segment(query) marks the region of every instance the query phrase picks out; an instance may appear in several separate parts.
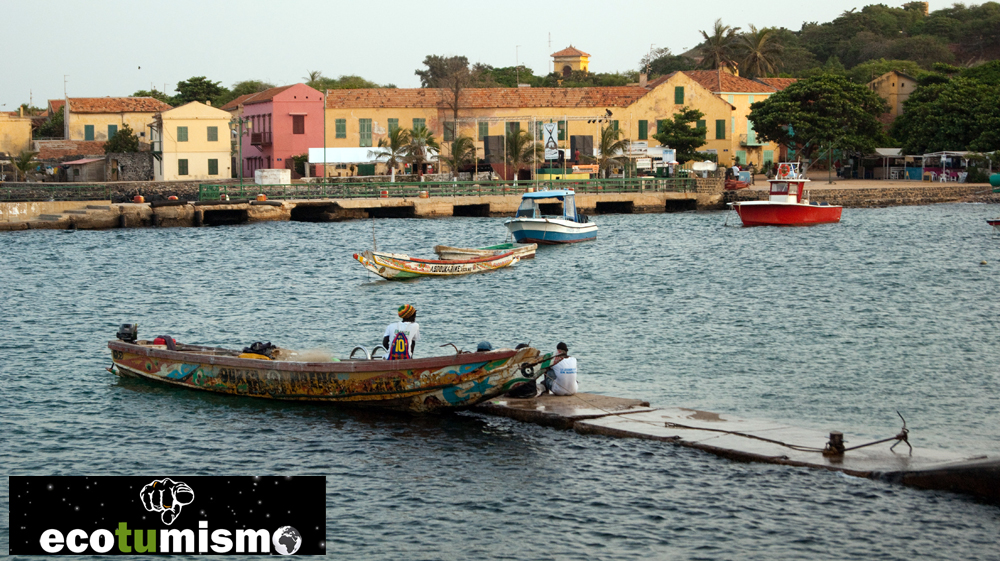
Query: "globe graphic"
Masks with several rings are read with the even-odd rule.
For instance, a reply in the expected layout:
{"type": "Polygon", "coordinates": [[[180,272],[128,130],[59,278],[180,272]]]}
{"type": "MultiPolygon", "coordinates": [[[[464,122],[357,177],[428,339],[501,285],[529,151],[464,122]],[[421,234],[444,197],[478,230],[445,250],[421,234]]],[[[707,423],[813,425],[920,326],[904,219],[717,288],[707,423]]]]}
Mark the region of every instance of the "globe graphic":
{"type": "Polygon", "coordinates": [[[272,542],[277,552],[283,555],[290,555],[296,553],[299,549],[302,543],[302,538],[300,533],[294,527],[288,526],[283,526],[274,532],[272,536],[272,542]]]}

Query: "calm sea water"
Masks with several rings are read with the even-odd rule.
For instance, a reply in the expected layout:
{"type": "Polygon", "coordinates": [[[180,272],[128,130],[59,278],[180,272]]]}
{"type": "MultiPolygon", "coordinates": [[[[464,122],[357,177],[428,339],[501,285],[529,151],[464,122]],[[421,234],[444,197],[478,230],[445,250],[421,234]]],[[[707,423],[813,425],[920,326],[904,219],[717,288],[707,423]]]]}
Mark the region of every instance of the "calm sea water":
{"type": "MultiPolygon", "coordinates": [[[[481,339],[503,347],[525,342],[547,350],[564,340],[580,362],[582,390],[842,432],[854,443],[895,435],[901,425],[896,410],[906,417],[914,446],[1000,455],[999,241],[983,220],[999,213],[994,205],[941,205],[882,209],[847,209],[842,224],[790,229],[731,227],[724,212],[600,217],[597,243],[540,248],[537,258],[498,272],[461,278],[388,283],[366,273],[349,255],[378,241],[378,248],[428,256],[434,244],[473,245],[500,242],[505,234],[500,219],[382,220],[330,224],[276,223],[218,228],[6,233],[0,236],[0,465],[3,474],[132,475],[160,474],[327,475],[328,554],[356,559],[1000,559],[1000,507],[963,497],[805,469],[736,463],[665,444],[587,436],[471,414],[417,417],[216,396],[116,378],[103,369],[111,363],[106,344],[121,322],[139,322],[141,335],[169,334],[184,342],[240,347],[264,340],[289,348],[326,348],[343,357],[355,344],[375,345],[399,305],[412,302],[419,311],[421,356],[444,354],[446,342],[471,350],[481,339]]],[[[7,550],[7,483],[0,483],[0,551],[7,550]]]]}

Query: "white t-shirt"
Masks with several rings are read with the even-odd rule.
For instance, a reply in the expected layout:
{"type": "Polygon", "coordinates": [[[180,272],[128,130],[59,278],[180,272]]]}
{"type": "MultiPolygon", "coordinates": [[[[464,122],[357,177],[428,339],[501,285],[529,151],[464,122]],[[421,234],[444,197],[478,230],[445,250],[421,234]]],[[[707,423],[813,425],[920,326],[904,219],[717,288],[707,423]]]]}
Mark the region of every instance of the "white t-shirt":
{"type": "Polygon", "coordinates": [[[389,338],[389,347],[384,357],[386,359],[408,359],[412,358],[410,350],[419,337],[419,324],[412,322],[404,322],[400,321],[388,325],[386,330],[384,336],[389,338]]]}
{"type": "Polygon", "coordinates": [[[555,381],[552,384],[551,392],[555,395],[559,395],[563,396],[576,394],[578,390],[577,373],[577,361],[575,357],[567,357],[551,367],[556,377],[555,381]]]}

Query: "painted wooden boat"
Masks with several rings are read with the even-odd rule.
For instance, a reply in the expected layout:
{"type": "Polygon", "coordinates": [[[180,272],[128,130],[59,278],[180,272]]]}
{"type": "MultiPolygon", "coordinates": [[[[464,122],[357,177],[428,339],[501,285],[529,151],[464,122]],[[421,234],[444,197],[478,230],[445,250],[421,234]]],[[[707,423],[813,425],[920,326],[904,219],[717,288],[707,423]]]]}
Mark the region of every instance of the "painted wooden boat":
{"type": "Polygon", "coordinates": [[[535,253],[537,249],[537,244],[528,244],[504,243],[491,246],[479,248],[464,248],[441,245],[434,246],[434,251],[442,260],[463,260],[500,255],[509,251],[513,251],[514,255],[520,259],[531,259],[535,257],[535,253]]]}
{"type": "Polygon", "coordinates": [[[530,347],[473,353],[467,352],[446,356],[402,360],[362,359],[319,363],[240,358],[240,352],[229,349],[179,344],[173,351],[143,340],[132,342],[113,340],[108,343],[114,364],[111,370],[119,376],[136,377],[176,386],[233,395],[295,401],[305,401],[416,412],[430,412],[449,409],[463,409],[505,393],[518,383],[534,380],[550,363],[551,356],[530,347]]]}
{"type": "Polygon", "coordinates": [[[742,201],[729,203],[739,216],[744,226],[800,226],[839,222],[842,214],[842,206],[823,203],[809,202],[803,198],[804,185],[810,181],[800,173],[798,162],[780,163],[777,175],[770,182],[769,200],[765,201],[742,201]]]}
{"type": "Polygon", "coordinates": [[[993,227],[994,229],[995,230],[1000,231],[1000,218],[996,218],[992,219],[986,219],[987,224],[993,227]]]}
{"type": "Polygon", "coordinates": [[[568,190],[557,190],[525,193],[522,197],[522,201],[514,218],[505,221],[504,224],[517,242],[522,243],[551,244],[561,244],[595,240],[597,235],[597,225],[589,221],[587,217],[578,213],[575,204],[575,192],[568,190]],[[546,216],[542,214],[537,202],[544,199],[557,199],[563,202],[563,214],[559,216],[546,216]]]}
{"type": "Polygon", "coordinates": [[[474,259],[456,260],[435,260],[412,258],[408,255],[368,250],[353,255],[366,269],[384,278],[391,280],[402,280],[412,278],[430,276],[455,276],[490,271],[506,267],[517,263],[519,259],[513,251],[474,259]]]}

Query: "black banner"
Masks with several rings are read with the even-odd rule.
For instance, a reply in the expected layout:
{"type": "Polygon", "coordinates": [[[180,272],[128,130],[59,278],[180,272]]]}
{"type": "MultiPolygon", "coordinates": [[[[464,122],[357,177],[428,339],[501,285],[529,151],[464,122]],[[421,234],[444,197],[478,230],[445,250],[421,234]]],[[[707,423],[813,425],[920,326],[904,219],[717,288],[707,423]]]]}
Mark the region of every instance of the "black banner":
{"type": "Polygon", "coordinates": [[[9,478],[10,508],[10,555],[216,554],[270,554],[325,555],[326,490],[325,477],[171,476],[133,477],[13,477],[9,478]]]}

